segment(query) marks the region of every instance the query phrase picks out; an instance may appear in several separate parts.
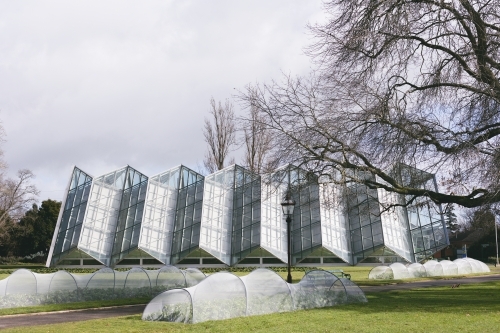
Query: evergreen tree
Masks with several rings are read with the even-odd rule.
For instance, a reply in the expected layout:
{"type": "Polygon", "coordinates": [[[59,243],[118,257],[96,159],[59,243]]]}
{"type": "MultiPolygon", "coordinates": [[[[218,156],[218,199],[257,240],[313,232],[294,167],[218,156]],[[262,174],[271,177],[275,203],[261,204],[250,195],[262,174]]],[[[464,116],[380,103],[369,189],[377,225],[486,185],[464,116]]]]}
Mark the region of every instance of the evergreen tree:
{"type": "Polygon", "coordinates": [[[473,210],[469,213],[468,230],[472,231],[477,230],[482,230],[484,234],[492,233],[494,230],[495,220],[495,216],[490,206],[484,206],[473,210]]]}
{"type": "Polygon", "coordinates": [[[5,220],[1,227],[3,232],[0,232],[0,257],[7,257],[15,255],[16,243],[16,239],[15,237],[17,229],[17,224],[9,217],[5,219],[5,220]]]}
{"type": "Polygon", "coordinates": [[[24,256],[40,252],[47,254],[50,247],[60,208],[61,204],[60,202],[48,199],[42,202],[40,207],[33,203],[32,209],[28,210],[19,222],[15,231],[16,247],[15,255],[24,256]]]}
{"type": "Polygon", "coordinates": [[[459,226],[456,214],[454,212],[454,206],[451,204],[446,207],[444,214],[445,221],[448,231],[452,236],[456,236],[459,230],[459,226]]]}

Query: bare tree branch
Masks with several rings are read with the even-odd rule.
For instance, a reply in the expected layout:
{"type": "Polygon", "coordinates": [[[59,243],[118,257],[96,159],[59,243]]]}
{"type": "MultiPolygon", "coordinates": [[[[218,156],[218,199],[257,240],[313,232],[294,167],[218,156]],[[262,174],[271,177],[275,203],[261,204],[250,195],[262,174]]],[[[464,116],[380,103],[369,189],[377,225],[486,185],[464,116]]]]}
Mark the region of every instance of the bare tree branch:
{"type": "Polygon", "coordinates": [[[30,208],[32,204],[37,202],[36,197],[39,193],[35,185],[31,183],[32,179],[34,178],[34,174],[30,170],[25,169],[18,171],[17,179],[8,179],[0,181],[0,230],[2,228],[8,218],[16,220],[23,216],[24,212],[30,208]]]}
{"type": "Polygon", "coordinates": [[[230,150],[236,143],[236,127],[234,117],[233,105],[227,100],[226,101],[224,107],[220,101],[218,106],[213,98],[211,100],[211,108],[210,112],[213,118],[212,120],[206,118],[203,132],[208,148],[204,161],[204,165],[207,170],[212,173],[225,167],[225,163],[228,157],[230,150]]]}
{"type": "Polygon", "coordinates": [[[248,118],[242,120],[242,129],[243,143],[245,148],[245,152],[243,165],[252,172],[257,174],[266,173],[273,168],[268,157],[272,147],[272,136],[266,124],[266,119],[255,106],[251,105],[248,109],[248,118]]]}

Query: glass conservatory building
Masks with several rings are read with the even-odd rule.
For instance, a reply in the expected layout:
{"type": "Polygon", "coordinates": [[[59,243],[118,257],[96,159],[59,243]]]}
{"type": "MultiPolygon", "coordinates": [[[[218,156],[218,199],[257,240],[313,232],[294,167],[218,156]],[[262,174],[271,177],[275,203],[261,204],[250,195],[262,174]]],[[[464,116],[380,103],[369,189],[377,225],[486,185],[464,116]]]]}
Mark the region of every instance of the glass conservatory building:
{"type": "MultiPolygon", "coordinates": [[[[316,177],[292,165],[285,166],[270,175],[256,175],[236,164],[204,177],[183,165],[149,177],[128,166],[98,177],[93,177],[76,167],[73,171],[57,222],[46,266],[71,266],[94,265],[110,267],[169,265],[186,266],[212,265],[219,266],[278,266],[287,264],[287,225],[280,202],[289,188],[296,203],[291,224],[291,264],[295,266],[311,266],[387,262],[419,262],[445,247],[449,244],[441,208],[423,198],[407,203],[408,198],[381,190],[374,190],[362,185],[336,185],[322,182],[316,177]],[[404,204],[390,209],[385,209],[392,204],[404,204]]],[[[404,184],[437,190],[434,175],[403,165],[398,165],[393,172],[404,184]]]]}

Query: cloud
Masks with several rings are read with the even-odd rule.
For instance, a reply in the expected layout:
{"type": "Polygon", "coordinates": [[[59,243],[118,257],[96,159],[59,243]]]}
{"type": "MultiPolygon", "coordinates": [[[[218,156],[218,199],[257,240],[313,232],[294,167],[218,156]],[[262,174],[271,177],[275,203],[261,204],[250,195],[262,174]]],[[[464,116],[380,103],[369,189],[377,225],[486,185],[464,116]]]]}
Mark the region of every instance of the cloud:
{"type": "Polygon", "coordinates": [[[309,43],[305,25],[322,18],[321,1],[306,1],[95,1],[3,2],[0,7],[0,118],[7,134],[7,142],[2,146],[11,174],[21,168],[30,168],[37,176],[37,183],[42,192],[40,199],[61,199],[73,164],[96,176],[128,164],[149,176],[182,163],[196,169],[203,159],[205,148],[201,129],[208,110],[211,96],[218,100],[229,99],[236,89],[242,89],[247,83],[267,81],[280,76],[282,71],[299,75],[309,72],[310,64],[302,49],[309,43]]]}

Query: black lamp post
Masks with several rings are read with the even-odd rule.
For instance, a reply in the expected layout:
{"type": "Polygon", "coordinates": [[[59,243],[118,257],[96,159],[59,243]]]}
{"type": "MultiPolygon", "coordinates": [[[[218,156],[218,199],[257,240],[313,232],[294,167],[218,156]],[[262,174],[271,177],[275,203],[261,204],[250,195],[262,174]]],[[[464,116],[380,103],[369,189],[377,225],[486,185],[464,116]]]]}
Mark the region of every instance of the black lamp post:
{"type": "Polygon", "coordinates": [[[294,207],[296,203],[292,198],[290,189],[288,189],[285,197],[282,203],[281,203],[283,211],[284,216],[286,216],[287,228],[287,236],[288,250],[287,248],[288,256],[288,271],[287,282],[292,284],[291,269],[291,224],[294,207]]]}
{"type": "Polygon", "coordinates": [[[496,260],[495,267],[498,267],[500,265],[499,260],[498,240],[497,229],[496,215],[495,213],[494,219],[495,233],[496,251],[496,260]]]}

